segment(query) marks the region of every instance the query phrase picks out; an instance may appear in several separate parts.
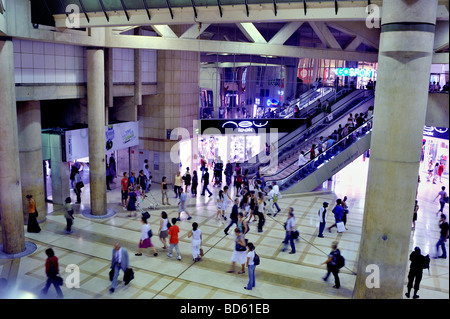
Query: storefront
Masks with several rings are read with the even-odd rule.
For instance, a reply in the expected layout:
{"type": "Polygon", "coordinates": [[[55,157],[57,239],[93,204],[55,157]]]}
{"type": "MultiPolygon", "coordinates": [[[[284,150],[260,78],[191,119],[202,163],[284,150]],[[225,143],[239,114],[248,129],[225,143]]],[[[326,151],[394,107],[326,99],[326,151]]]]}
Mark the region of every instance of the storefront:
{"type": "Polygon", "coordinates": [[[424,126],[422,153],[421,160],[422,172],[426,172],[429,166],[434,167],[436,163],[442,163],[444,167],[443,177],[448,177],[449,171],[448,155],[449,157],[449,129],[430,126],[424,126]]]}
{"type": "MultiPolygon", "coordinates": [[[[89,151],[88,128],[80,128],[82,129],[54,130],[47,130],[42,132],[43,150],[43,162],[45,189],[45,196],[47,201],[57,203],[63,203],[64,198],[69,194],[69,189],[74,187],[70,181],[70,174],[72,167],[76,167],[80,173],[80,177],[85,185],[89,184],[89,151]]],[[[113,163],[115,167],[115,171],[117,175],[121,175],[125,171],[130,171],[132,164],[132,154],[136,153],[139,146],[139,127],[138,122],[125,122],[105,126],[105,159],[108,164],[113,163]]],[[[105,165],[105,176],[106,174],[106,164],[105,165]]]]}

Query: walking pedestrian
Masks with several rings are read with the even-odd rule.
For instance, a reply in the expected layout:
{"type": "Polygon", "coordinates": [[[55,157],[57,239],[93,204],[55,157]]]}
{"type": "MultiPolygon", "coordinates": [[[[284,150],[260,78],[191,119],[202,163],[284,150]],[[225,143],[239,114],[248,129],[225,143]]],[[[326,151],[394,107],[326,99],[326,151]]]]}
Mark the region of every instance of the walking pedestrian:
{"type": "Polygon", "coordinates": [[[332,211],[335,217],[335,223],[329,227],[328,226],[328,230],[331,234],[331,228],[336,227],[337,227],[337,223],[341,222],[343,214],[342,201],[341,199],[337,199],[336,202],[336,204],[332,211]]]}
{"type": "Polygon", "coordinates": [[[180,194],[180,189],[182,189],[182,176],[180,175],[180,171],[177,171],[176,175],[174,177],[174,186],[175,198],[178,198],[180,194]]]}
{"type": "Polygon", "coordinates": [[[177,221],[180,221],[181,213],[184,212],[188,215],[187,221],[188,219],[189,221],[192,217],[186,209],[186,201],[187,197],[186,193],[183,192],[183,188],[180,188],[179,191],[179,198],[178,207],[179,205],[178,212],[178,216],[177,221]]]}
{"type": "Polygon", "coordinates": [[[248,223],[250,223],[254,221],[256,221],[256,213],[258,209],[257,205],[259,204],[255,195],[255,191],[251,191],[250,194],[250,215],[248,221],[248,223]],[[253,216],[253,221],[252,219],[253,216]]]}
{"type": "Polygon", "coordinates": [[[247,290],[252,290],[255,286],[255,271],[256,265],[254,264],[255,252],[255,247],[253,243],[249,242],[247,246],[248,250],[246,255],[247,259],[246,265],[248,270],[249,281],[247,285],[243,288],[247,290]]]}
{"type": "Polygon", "coordinates": [[[256,214],[258,217],[258,232],[263,232],[263,227],[265,223],[264,208],[264,196],[263,192],[259,192],[258,195],[258,200],[256,209],[255,207],[256,214]]]}
{"type": "Polygon", "coordinates": [[[58,259],[55,254],[52,248],[48,248],[45,252],[47,258],[45,264],[45,272],[47,276],[46,286],[41,290],[42,295],[46,295],[51,284],[53,284],[59,298],[63,298],[63,294],[60,287],[62,284],[62,279],[59,275],[59,264],[58,259]]]}
{"type": "Polygon", "coordinates": [[[216,198],[216,207],[217,205],[216,219],[220,220],[223,224],[222,219],[222,209],[224,198],[223,194],[223,190],[219,190],[219,192],[216,198]]]}
{"type": "Polygon", "coordinates": [[[72,198],[68,197],[65,199],[64,212],[64,216],[66,220],[66,227],[65,231],[68,235],[69,234],[73,232],[71,226],[72,228],[74,217],[73,215],[74,213],[71,203],[71,199],[72,198]]]}
{"type": "Polygon", "coordinates": [[[415,230],[416,222],[418,214],[419,207],[418,202],[418,200],[415,200],[415,205],[414,209],[413,218],[412,225],[413,223],[412,230],[415,230]]]}
{"type": "Polygon", "coordinates": [[[194,197],[198,196],[197,195],[198,179],[197,172],[195,169],[193,172],[192,181],[191,192],[194,197]]]}
{"type": "Polygon", "coordinates": [[[185,174],[184,174],[182,179],[183,179],[185,187],[185,193],[187,194],[189,186],[191,185],[191,181],[192,177],[191,176],[189,167],[187,167],[186,170],[185,174]]]}
{"type": "Polygon", "coordinates": [[[226,222],[227,219],[226,214],[227,214],[228,204],[229,201],[233,201],[232,200],[229,193],[229,187],[227,186],[225,186],[223,190],[223,195],[222,212],[222,216],[226,222]]]}
{"type": "Polygon", "coordinates": [[[131,184],[128,189],[128,196],[127,205],[128,217],[132,217],[132,211],[133,213],[134,211],[133,216],[137,216],[136,209],[136,207],[137,195],[133,186],[131,184]]]}
{"type": "Polygon", "coordinates": [[[230,216],[230,222],[228,226],[224,229],[224,233],[227,235],[228,235],[228,231],[234,223],[237,227],[238,226],[239,216],[239,206],[238,208],[239,203],[239,199],[236,198],[234,201],[234,206],[233,204],[232,210],[230,216]]]}
{"type": "Polygon", "coordinates": [[[112,280],[112,284],[110,290],[108,290],[112,293],[114,292],[117,286],[118,282],[118,278],[120,270],[121,270],[125,273],[128,268],[129,270],[129,258],[127,249],[121,246],[121,245],[118,241],[117,244],[116,242],[112,251],[112,258],[111,265],[110,267],[113,272],[112,280]]]}
{"type": "Polygon", "coordinates": [[[288,218],[285,224],[286,235],[284,240],[283,242],[284,246],[282,250],[283,252],[287,250],[288,244],[290,244],[292,250],[288,253],[290,254],[294,254],[296,253],[296,249],[293,236],[292,236],[295,229],[295,222],[294,211],[292,207],[290,207],[289,210],[288,214],[288,218]]]}
{"type": "Polygon", "coordinates": [[[142,249],[151,248],[153,252],[153,256],[158,256],[158,254],[154,246],[151,241],[150,234],[151,228],[146,217],[142,216],[141,219],[142,224],[141,229],[141,236],[138,247],[138,252],[134,255],[137,256],[142,256],[142,249]]]}
{"type": "Polygon", "coordinates": [[[124,210],[126,210],[128,197],[128,187],[129,181],[127,176],[127,172],[123,172],[123,177],[121,181],[121,203],[124,210]]]}
{"type": "Polygon", "coordinates": [[[169,201],[168,194],[167,180],[165,176],[163,176],[161,184],[162,201],[162,205],[165,205],[164,200],[166,197],[167,205],[170,205],[169,201]]]}
{"type": "Polygon", "coordinates": [[[26,196],[28,203],[28,217],[27,232],[32,233],[38,233],[42,230],[41,229],[37,220],[38,214],[38,212],[36,208],[36,203],[32,195],[26,195],[26,196]]]}
{"type": "Polygon", "coordinates": [[[347,196],[344,196],[343,200],[342,200],[341,204],[343,211],[342,217],[342,221],[344,224],[346,230],[348,230],[348,228],[346,226],[347,220],[347,216],[349,213],[349,209],[347,203],[347,196]]]}
{"type": "Polygon", "coordinates": [[[327,265],[327,273],[325,277],[323,277],[323,281],[327,281],[330,274],[331,273],[333,274],[335,281],[335,285],[332,287],[338,289],[340,288],[340,281],[338,273],[339,273],[339,269],[337,265],[337,259],[340,254],[340,250],[338,248],[338,242],[334,241],[331,246],[332,250],[328,256],[328,258],[325,262],[321,263],[327,265]]]}
{"type": "Polygon", "coordinates": [[[423,274],[423,270],[426,266],[427,262],[426,261],[426,257],[421,254],[421,250],[419,247],[415,247],[413,252],[410,255],[409,260],[411,261],[410,268],[408,275],[407,291],[404,295],[408,298],[410,298],[410,292],[414,287],[414,293],[412,298],[415,299],[420,298],[417,294],[423,274]]]}
{"type": "Polygon", "coordinates": [[[239,212],[238,215],[238,221],[237,226],[242,234],[247,234],[249,230],[249,227],[247,221],[246,221],[243,213],[241,212],[239,212]]]}
{"type": "Polygon", "coordinates": [[[231,259],[231,266],[230,270],[226,271],[229,273],[234,273],[235,271],[235,264],[240,262],[241,266],[241,270],[237,273],[240,274],[244,274],[245,272],[246,254],[247,247],[246,249],[247,244],[245,239],[244,234],[242,234],[239,228],[235,228],[235,236],[236,234],[235,245],[234,250],[231,259]]]}
{"type": "Polygon", "coordinates": [[[445,191],[445,186],[442,186],[440,191],[435,198],[434,201],[439,197],[440,208],[436,214],[437,216],[439,213],[443,213],[443,211],[446,201],[448,201],[448,196],[446,192],[445,191]]]}
{"type": "Polygon", "coordinates": [[[159,231],[159,236],[160,240],[163,244],[163,249],[167,249],[167,245],[166,238],[168,237],[169,223],[168,217],[166,212],[164,211],[161,212],[161,217],[159,231]]]}
{"type": "Polygon", "coordinates": [[[85,187],[84,186],[84,184],[81,179],[79,171],[78,170],[75,174],[74,179],[75,186],[74,191],[76,195],[77,199],[76,204],[80,204],[81,202],[81,192],[82,194],[81,188],[85,187]]]}
{"type": "Polygon", "coordinates": [[[323,233],[326,223],[326,218],[327,212],[328,202],[323,202],[323,206],[320,208],[318,213],[319,217],[319,232],[318,237],[323,238],[324,238],[323,233]]]}
{"type": "Polygon", "coordinates": [[[279,190],[279,187],[275,181],[272,182],[273,192],[274,190],[273,197],[273,201],[275,208],[276,206],[277,211],[275,215],[274,216],[280,212],[281,210],[278,204],[278,199],[281,198],[281,194],[279,190]]]}
{"type": "Polygon", "coordinates": [[[179,228],[176,224],[177,220],[176,218],[172,218],[172,225],[169,229],[168,234],[170,237],[169,243],[170,243],[169,251],[167,255],[170,259],[172,256],[172,254],[174,247],[177,253],[177,260],[181,261],[181,254],[179,248],[179,228]]]}
{"type": "Polygon", "coordinates": [[[210,197],[213,195],[211,191],[208,189],[209,181],[209,177],[208,168],[205,168],[204,170],[203,183],[203,187],[202,191],[201,196],[205,196],[205,192],[206,190],[209,194],[209,198],[210,197]]]}
{"type": "Polygon", "coordinates": [[[440,233],[440,237],[437,243],[436,244],[436,254],[437,258],[439,258],[446,259],[447,255],[445,244],[446,243],[449,236],[449,225],[447,221],[446,220],[446,215],[441,213],[439,223],[440,233]],[[439,255],[439,248],[443,249],[442,250],[442,255],[439,255]]]}
{"type": "Polygon", "coordinates": [[[192,229],[193,230],[188,233],[188,238],[192,238],[191,245],[191,249],[194,262],[197,262],[201,260],[201,255],[200,251],[202,240],[202,233],[200,229],[199,230],[198,225],[195,221],[192,225],[192,229]]]}

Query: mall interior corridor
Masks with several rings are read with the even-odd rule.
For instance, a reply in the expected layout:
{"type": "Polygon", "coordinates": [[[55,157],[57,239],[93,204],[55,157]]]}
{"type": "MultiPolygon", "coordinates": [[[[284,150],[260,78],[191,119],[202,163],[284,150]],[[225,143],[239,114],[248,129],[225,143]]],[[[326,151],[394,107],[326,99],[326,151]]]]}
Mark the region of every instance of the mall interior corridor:
{"type": "MultiPolygon", "coordinates": [[[[80,268],[80,288],[62,288],[65,299],[149,299],[172,298],[203,299],[244,299],[248,298],[291,299],[317,299],[352,298],[355,282],[356,263],[361,236],[365,189],[369,159],[360,157],[315,191],[295,196],[285,195],[279,202],[282,212],[275,217],[268,217],[263,233],[258,233],[255,222],[250,224],[250,231],[246,237],[255,244],[257,252],[261,258],[261,265],[256,267],[256,287],[250,292],[243,288],[248,282],[248,274],[227,273],[233,248],[234,234],[225,236],[223,230],[227,226],[216,219],[215,190],[212,198],[188,195],[187,209],[193,218],[188,222],[184,213],[179,223],[182,261],[166,257],[167,252],[157,236],[151,237],[159,255],[154,257],[150,250],[144,251],[143,256],[135,256],[140,235],[140,215],[130,218],[120,205],[120,176],[115,181],[112,190],[107,192],[108,208],[115,211],[115,216],[103,219],[87,218],[81,213],[89,203],[89,188],[83,189],[81,205],[73,205],[76,212],[72,234],[64,234],[65,222],[62,206],[49,204],[47,220],[41,224],[42,231],[37,234],[26,233],[26,241],[31,241],[37,245],[36,251],[28,256],[12,260],[0,259],[0,277],[7,281],[7,291],[3,285],[3,297],[10,298],[57,298],[56,293],[51,289],[46,297],[39,295],[47,279],[44,272],[45,250],[52,247],[60,263],[60,272],[63,278],[67,278],[71,272],[65,272],[66,267],[72,263],[80,268]],[[135,279],[127,286],[119,279],[119,285],[114,294],[109,294],[110,282],[108,276],[111,260],[111,249],[117,241],[129,250],[130,266],[135,270],[135,279]],[[335,199],[348,196],[349,212],[346,232],[337,235],[335,227],[331,233],[325,231],[323,239],[318,237],[318,210],[324,200],[330,203],[327,221],[327,228],[334,220],[331,211],[335,204],[335,199]],[[341,289],[334,289],[332,275],[326,283],[322,279],[327,270],[321,263],[326,260],[332,241],[338,241],[340,250],[346,259],[346,266],[340,271],[341,289]],[[297,254],[281,252],[288,206],[294,208],[297,229],[300,233],[300,241],[296,242],[297,254]],[[191,239],[186,236],[196,221],[203,233],[202,246],[205,254],[201,262],[193,262],[191,252],[191,239]]],[[[438,215],[439,202],[433,200],[443,184],[448,188],[448,176],[443,177],[442,183],[427,182],[425,165],[421,171],[421,182],[418,189],[419,212],[415,230],[411,232],[410,249],[419,246],[424,254],[435,256],[435,244],[439,238],[438,215]]],[[[425,269],[419,292],[420,299],[449,299],[449,259],[432,259],[429,272],[425,269]]],[[[149,222],[154,233],[158,231],[161,211],[165,210],[170,218],[177,217],[178,209],[174,193],[170,192],[170,205],[147,210],[151,215],[149,222]]],[[[153,184],[151,192],[157,202],[161,203],[160,184],[153,184]]],[[[143,207],[147,209],[151,201],[145,201],[143,207]]],[[[443,212],[448,215],[448,204],[443,212]]],[[[74,202],[75,196],[72,191],[71,197],[74,202]]]]}

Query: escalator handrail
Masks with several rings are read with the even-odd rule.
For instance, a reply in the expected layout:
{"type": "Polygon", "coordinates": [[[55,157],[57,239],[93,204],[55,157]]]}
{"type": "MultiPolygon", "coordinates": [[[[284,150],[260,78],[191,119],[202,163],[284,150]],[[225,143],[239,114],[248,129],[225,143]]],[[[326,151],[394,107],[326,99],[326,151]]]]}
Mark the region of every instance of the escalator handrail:
{"type": "MultiPolygon", "coordinates": [[[[352,97],[350,101],[345,101],[343,105],[340,106],[331,113],[324,116],[315,123],[315,124],[308,128],[306,128],[300,133],[289,139],[288,142],[284,142],[281,147],[278,147],[275,151],[279,153],[283,148],[287,147],[286,144],[290,145],[296,140],[297,140],[299,135],[302,135],[305,131],[310,130],[314,130],[319,126],[324,124],[325,119],[332,113],[334,120],[338,119],[338,115],[336,118],[334,115],[343,109],[347,107],[355,99],[360,97],[360,95],[365,94],[365,91],[362,91],[353,97],[352,97]]],[[[373,98],[374,96],[370,95],[358,103],[351,109],[356,108],[373,98]]],[[[265,166],[269,163],[267,160],[267,156],[270,160],[270,156],[264,155],[264,162],[260,162],[259,166],[265,166]]],[[[294,149],[289,151],[282,155],[282,157],[286,157],[296,150],[294,149]]]]}
{"type": "MultiPolygon", "coordinates": [[[[311,159],[300,168],[298,168],[287,176],[281,180],[269,179],[265,182],[273,181],[277,181],[277,185],[283,185],[287,181],[298,174],[299,170],[304,169],[311,165],[312,162],[316,162],[320,156],[325,156],[328,151],[336,147],[353,135],[364,130],[373,121],[373,117],[369,118],[364,124],[357,128],[353,131],[334,143],[330,148],[324,151],[317,156],[315,158],[311,159]]],[[[364,134],[369,134],[373,130],[371,126],[364,134]]],[[[287,167],[290,167],[296,164],[296,162],[294,162],[287,167]]],[[[352,145],[360,139],[358,138],[350,145],[352,145]]],[[[310,153],[309,150],[305,155],[305,156],[310,153]]],[[[333,155],[335,156],[340,153],[333,155]]],[[[270,176],[275,176],[274,174],[270,176]]]]}
{"type": "MultiPolygon", "coordinates": [[[[279,145],[275,151],[279,152],[292,143],[293,141],[298,139],[300,135],[304,134],[305,130],[312,130],[325,120],[329,113],[321,118],[314,124],[310,127],[301,129],[301,127],[291,132],[284,136],[280,140],[282,144],[278,143],[279,145]]],[[[270,156],[265,154],[265,150],[264,150],[254,156],[254,160],[251,159],[246,163],[241,164],[243,167],[248,166],[244,164],[255,164],[259,162],[259,165],[264,165],[268,163],[270,156]]],[[[366,90],[356,90],[349,93],[348,98],[352,92],[358,92],[352,97],[348,101],[340,100],[335,103],[343,103],[340,105],[334,110],[329,114],[333,114],[338,111],[347,106],[348,103],[351,103],[352,100],[357,98],[361,95],[366,94],[366,90]]]]}

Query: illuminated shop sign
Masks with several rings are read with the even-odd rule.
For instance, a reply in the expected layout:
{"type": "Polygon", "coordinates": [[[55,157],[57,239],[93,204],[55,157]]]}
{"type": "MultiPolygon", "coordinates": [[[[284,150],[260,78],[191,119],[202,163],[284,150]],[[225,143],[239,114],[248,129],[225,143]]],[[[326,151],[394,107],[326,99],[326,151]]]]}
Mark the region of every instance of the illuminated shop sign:
{"type": "Polygon", "coordinates": [[[252,132],[254,131],[254,129],[267,127],[266,126],[268,125],[268,121],[242,121],[238,122],[234,121],[228,121],[224,123],[223,122],[222,128],[230,128],[237,129],[237,131],[241,133],[252,132]]]}
{"type": "Polygon", "coordinates": [[[423,131],[423,135],[426,136],[444,139],[449,139],[449,130],[448,128],[444,128],[431,126],[425,126],[423,131]]]}
{"type": "Polygon", "coordinates": [[[375,72],[373,69],[366,69],[348,68],[339,68],[335,70],[335,74],[339,76],[348,76],[359,77],[357,76],[364,77],[373,77],[375,72]]]}

